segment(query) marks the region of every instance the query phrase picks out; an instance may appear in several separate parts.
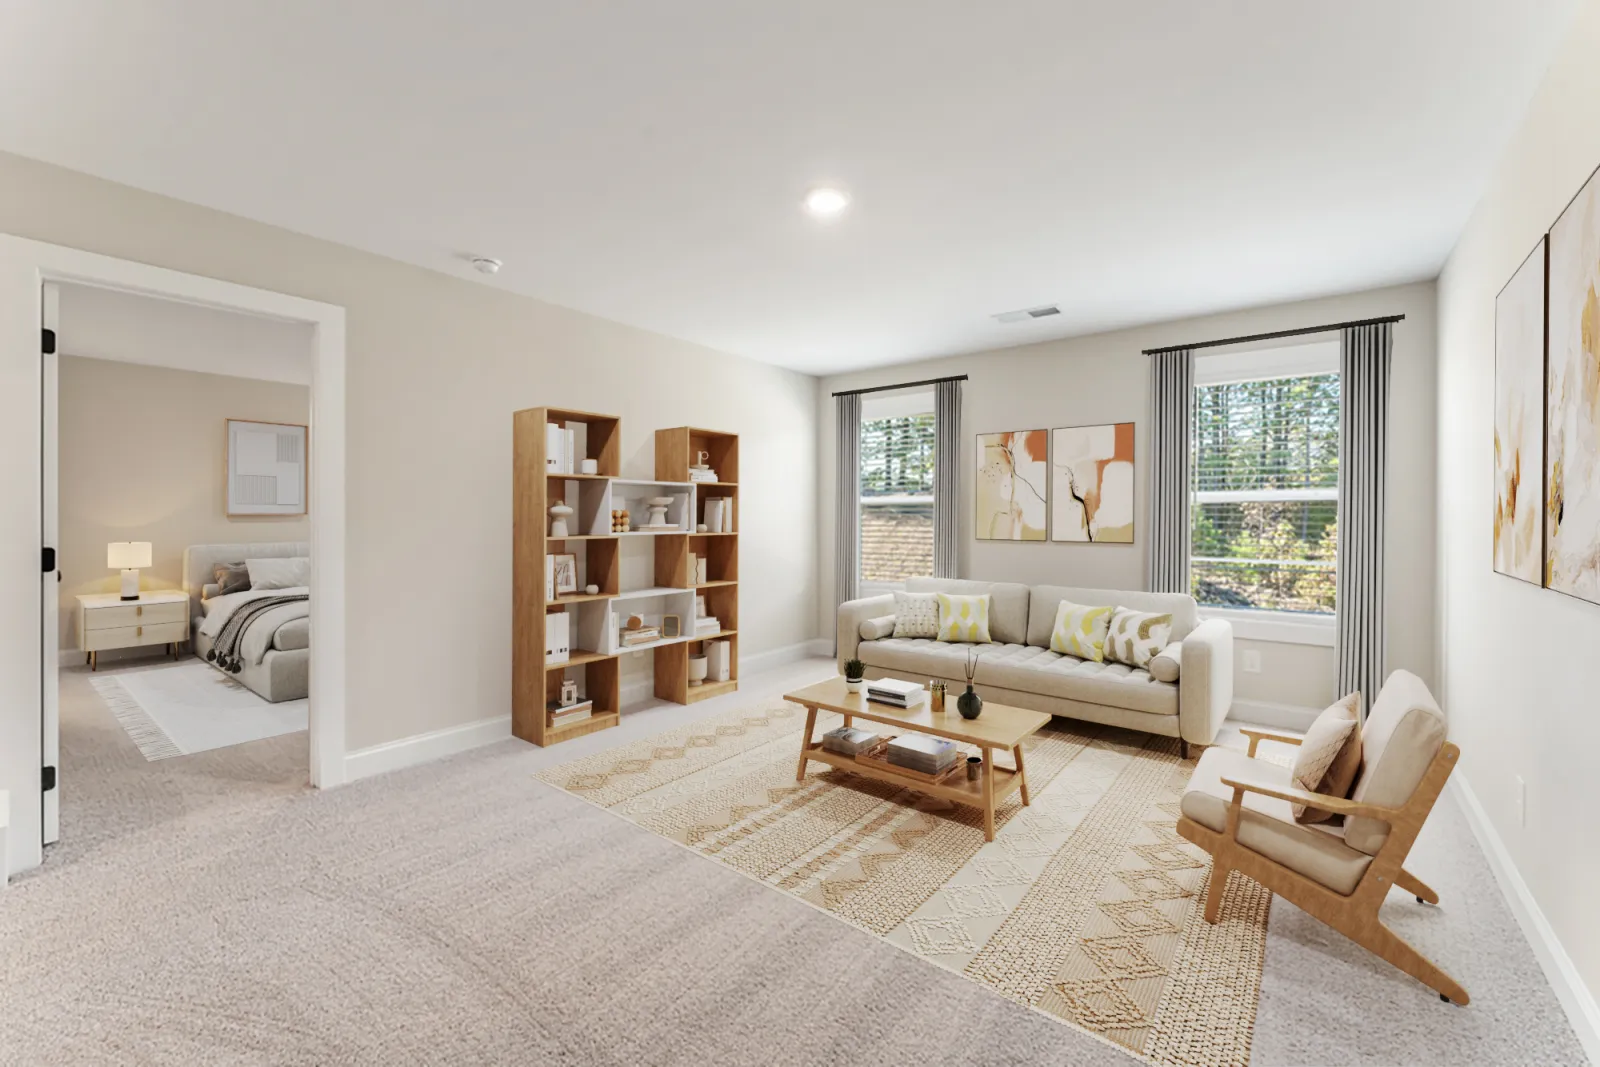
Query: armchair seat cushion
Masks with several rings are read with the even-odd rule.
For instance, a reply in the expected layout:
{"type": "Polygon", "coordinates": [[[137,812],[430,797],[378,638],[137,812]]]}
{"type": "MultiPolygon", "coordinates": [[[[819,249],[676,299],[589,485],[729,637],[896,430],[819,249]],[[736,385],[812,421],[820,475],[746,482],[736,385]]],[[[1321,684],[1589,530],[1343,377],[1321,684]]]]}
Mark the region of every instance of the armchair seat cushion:
{"type": "MultiPolygon", "coordinates": [[[[1341,894],[1352,893],[1373,859],[1344,843],[1341,827],[1295,823],[1289,802],[1246,791],[1238,831],[1238,843],[1341,894]]],[[[1253,758],[1230,748],[1212,747],[1205,750],[1185,790],[1180,806],[1183,815],[1215,832],[1225,833],[1233,789],[1221,783],[1224,778],[1245,776],[1277,786],[1293,788],[1291,769],[1253,758]]]]}

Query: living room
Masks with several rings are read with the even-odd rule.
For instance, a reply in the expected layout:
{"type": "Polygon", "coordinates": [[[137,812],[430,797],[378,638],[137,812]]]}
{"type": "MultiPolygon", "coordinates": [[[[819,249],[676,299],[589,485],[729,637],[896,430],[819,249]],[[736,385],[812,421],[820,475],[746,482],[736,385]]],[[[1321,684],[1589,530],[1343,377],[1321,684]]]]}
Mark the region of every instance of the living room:
{"type": "MultiPolygon", "coordinates": [[[[1597,843],[1566,828],[1585,810],[1600,613],[1597,313],[1600,243],[1600,0],[1230,7],[815,5],[286,5],[194,11],[181,4],[27,0],[0,18],[18,49],[0,119],[0,541],[0,860],[0,1048],[27,1062],[1554,1064],[1600,1063],[1600,936],[1587,891],[1597,843]],[[66,284],[256,318],[313,338],[305,444],[309,659],[306,732],[172,755],[153,711],[59,692],[42,606],[72,588],[117,613],[179,592],[199,621],[226,595],[215,573],[133,581],[58,553],[45,438],[57,409],[41,360],[57,341],[42,294],[66,284]]],[[[206,427],[249,416],[177,386],[162,408],[220,454],[206,427]]],[[[226,524],[208,535],[247,576],[257,536],[226,524]]],[[[130,545],[168,515],[128,517],[130,545]]]]}

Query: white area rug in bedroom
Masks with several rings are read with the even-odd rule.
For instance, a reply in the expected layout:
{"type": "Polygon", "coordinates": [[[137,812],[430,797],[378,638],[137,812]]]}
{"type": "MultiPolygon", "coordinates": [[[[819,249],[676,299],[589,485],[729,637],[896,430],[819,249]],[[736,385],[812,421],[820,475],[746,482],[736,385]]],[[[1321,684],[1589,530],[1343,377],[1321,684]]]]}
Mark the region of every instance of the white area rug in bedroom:
{"type": "Polygon", "coordinates": [[[157,760],[220,748],[308,729],[308,699],[271,704],[232,678],[196,658],[169,667],[91,678],[91,683],[147,760],[157,760]]]}

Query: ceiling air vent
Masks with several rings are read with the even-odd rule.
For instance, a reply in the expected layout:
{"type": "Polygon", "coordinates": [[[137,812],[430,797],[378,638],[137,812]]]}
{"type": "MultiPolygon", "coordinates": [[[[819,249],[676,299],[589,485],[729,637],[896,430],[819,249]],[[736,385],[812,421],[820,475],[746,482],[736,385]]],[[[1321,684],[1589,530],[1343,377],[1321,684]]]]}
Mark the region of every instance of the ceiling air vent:
{"type": "Polygon", "coordinates": [[[1056,305],[1045,305],[1036,307],[996,314],[992,316],[998,323],[1009,323],[1044,318],[1061,314],[1060,308],[1056,305]]]}

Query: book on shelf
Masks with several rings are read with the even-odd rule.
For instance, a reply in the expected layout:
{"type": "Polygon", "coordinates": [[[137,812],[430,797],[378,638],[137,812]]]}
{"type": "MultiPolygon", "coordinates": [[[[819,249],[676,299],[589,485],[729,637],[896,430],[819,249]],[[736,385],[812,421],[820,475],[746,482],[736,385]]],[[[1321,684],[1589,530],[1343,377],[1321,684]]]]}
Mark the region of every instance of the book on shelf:
{"type": "Polygon", "coordinates": [[[721,498],[708,497],[705,502],[705,524],[709,533],[717,533],[721,532],[722,513],[723,507],[721,498]]]}
{"type": "Polygon", "coordinates": [[[546,554],[544,558],[545,566],[545,601],[554,600],[555,595],[554,588],[554,555],[546,554]]]}
{"type": "Polygon", "coordinates": [[[953,742],[929,735],[911,733],[899,736],[891,740],[886,747],[886,755],[889,762],[925,773],[936,774],[946,769],[960,757],[961,749],[953,742]]]}
{"type": "Polygon", "coordinates": [[[707,468],[691,468],[689,474],[689,481],[697,483],[714,483],[720,480],[714,470],[707,468]]]}
{"type": "Polygon", "coordinates": [[[623,647],[649,643],[660,640],[662,635],[659,627],[644,627],[637,629],[620,631],[619,642],[623,647]]]}
{"type": "Polygon", "coordinates": [[[565,435],[562,427],[554,423],[547,423],[546,436],[546,468],[549,473],[562,473],[564,469],[565,435]]]}
{"type": "Polygon", "coordinates": [[[545,617],[545,641],[546,663],[566,662],[569,658],[570,648],[570,617],[567,611],[560,610],[552,613],[547,613],[545,617]]]}
{"type": "Polygon", "coordinates": [[[696,634],[702,634],[717,633],[721,631],[722,627],[720,620],[717,617],[711,616],[698,618],[695,623],[696,634]]]}
{"type": "Polygon", "coordinates": [[[550,725],[557,726],[590,718],[593,712],[592,701],[588,699],[565,705],[555,701],[547,702],[547,712],[550,725]]]}
{"type": "Polygon", "coordinates": [[[927,692],[920,684],[890,678],[868,681],[866,688],[867,700],[901,708],[910,708],[921,704],[927,697],[927,692]]]}
{"type": "Polygon", "coordinates": [[[576,455],[576,430],[570,427],[564,430],[563,467],[563,473],[574,473],[578,470],[579,464],[576,455]]]}
{"type": "Polygon", "coordinates": [[[822,738],[822,745],[826,750],[849,756],[854,756],[877,743],[881,739],[879,734],[856,727],[846,727],[842,726],[824,734],[822,738]]]}

